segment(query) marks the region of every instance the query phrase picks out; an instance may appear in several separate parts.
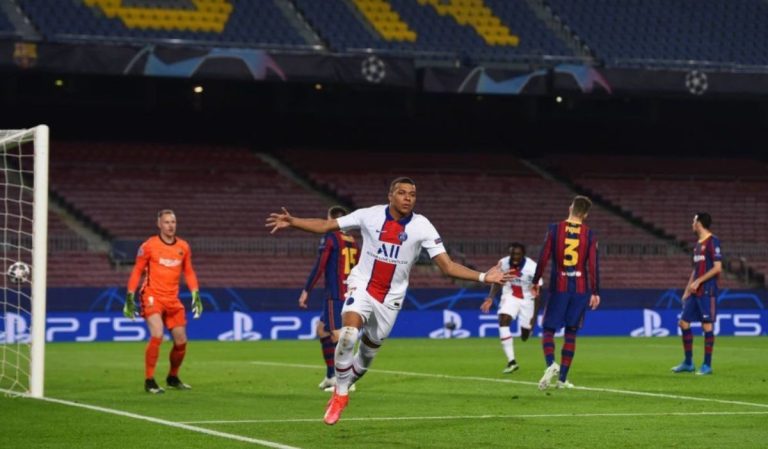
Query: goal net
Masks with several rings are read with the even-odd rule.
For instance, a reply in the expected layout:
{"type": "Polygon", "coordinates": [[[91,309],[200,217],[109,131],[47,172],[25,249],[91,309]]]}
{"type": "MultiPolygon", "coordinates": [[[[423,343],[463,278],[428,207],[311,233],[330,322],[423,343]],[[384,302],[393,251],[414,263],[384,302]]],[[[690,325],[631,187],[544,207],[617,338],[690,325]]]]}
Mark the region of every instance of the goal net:
{"type": "Polygon", "coordinates": [[[7,394],[22,394],[41,398],[43,394],[45,331],[46,277],[48,202],[48,126],[40,126],[24,130],[0,130],[0,231],[2,238],[0,245],[2,288],[0,292],[0,392],[7,394]]]}

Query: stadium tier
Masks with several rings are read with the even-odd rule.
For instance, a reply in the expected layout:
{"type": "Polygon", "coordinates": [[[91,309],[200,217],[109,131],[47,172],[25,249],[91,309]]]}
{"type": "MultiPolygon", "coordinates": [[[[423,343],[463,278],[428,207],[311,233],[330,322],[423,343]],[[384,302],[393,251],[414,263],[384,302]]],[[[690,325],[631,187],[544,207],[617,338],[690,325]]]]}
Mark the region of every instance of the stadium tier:
{"type": "MultiPolygon", "coordinates": [[[[663,0],[615,2],[600,0],[551,0],[546,2],[518,0],[142,0],[129,1],[108,0],[19,0],[21,11],[39,33],[48,41],[91,40],[95,42],[180,42],[210,45],[320,50],[345,53],[371,50],[430,59],[520,62],[538,62],[574,59],[579,56],[574,49],[581,48],[611,66],[698,61],[713,64],[765,66],[768,62],[768,32],[763,25],[768,21],[768,4],[761,0],[746,0],[735,2],[685,0],[671,3],[663,0]]],[[[18,32],[4,14],[0,14],[0,34],[18,32]]]]}
{"type": "Polygon", "coordinates": [[[22,10],[45,38],[54,41],[78,39],[100,41],[108,40],[161,41],[172,39],[212,44],[242,46],[278,45],[287,46],[308,46],[308,42],[296,29],[287,15],[271,0],[191,0],[141,1],[127,2],[116,0],[91,0],[75,1],[45,0],[19,0],[22,10]]]}
{"type": "Polygon", "coordinates": [[[768,30],[764,25],[768,20],[768,4],[761,0],[747,0],[732,2],[725,2],[718,0],[684,0],[678,1],[650,0],[613,1],[599,0],[547,0],[553,11],[579,36],[609,65],[627,65],[639,60],[696,61],[706,61],[731,64],[764,65],[768,63],[768,30]]]}
{"type": "MultiPolygon", "coordinates": [[[[418,186],[418,201],[416,210],[429,218],[445,238],[451,240],[488,240],[506,242],[517,240],[538,244],[543,238],[546,224],[564,218],[574,193],[559,183],[545,179],[529,169],[513,156],[486,154],[463,155],[394,153],[368,153],[353,165],[328,165],[327,161],[340,160],[341,154],[295,150],[284,153],[287,160],[297,168],[306,172],[316,182],[331,189],[341,197],[350,198],[357,207],[385,203],[389,184],[395,177],[406,174],[414,178],[418,186]],[[367,173],[361,173],[356,169],[361,166],[367,167],[367,173]],[[388,167],[381,172],[375,167],[388,167]]],[[[601,241],[644,243],[653,243],[657,241],[655,237],[598,207],[589,215],[593,228],[600,230],[601,241]]]]}
{"type": "Polygon", "coordinates": [[[197,146],[146,144],[77,144],[59,143],[52,155],[51,188],[115,237],[141,239],[156,232],[155,215],[159,209],[167,207],[176,210],[180,235],[187,237],[251,237],[264,234],[263,222],[268,213],[284,205],[289,206],[298,215],[321,215],[327,207],[326,201],[283,176],[246,149],[197,146]]]}
{"type": "MultiPolygon", "coordinates": [[[[244,148],[221,148],[189,145],[60,143],[52,156],[51,188],[74,208],[116,239],[140,241],[155,233],[155,211],[165,207],[174,208],[179,219],[179,235],[192,241],[200,281],[211,287],[241,286],[299,288],[313,263],[316,238],[291,231],[270,239],[262,226],[266,215],[284,205],[298,217],[322,217],[330,202],[287,177],[244,148]]],[[[563,219],[574,193],[561,183],[541,176],[512,155],[478,153],[469,158],[464,154],[359,153],[353,164],[338,164],[350,157],[343,151],[291,150],[279,153],[280,158],[296,172],[356,207],[385,203],[390,180],[405,174],[414,177],[419,188],[417,211],[429,217],[444,238],[454,258],[484,271],[506,253],[506,243],[517,240],[527,244],[531,258],[537,256],[546,224],[563,219]]],[[[749,180],[694,181],[589,176],[576,178],[577,182],[685,240],[689,237],[691,215],[701,207],[713,211],[716,232],[730,250],[756,244],[761,236],[754,224],[768,219],[767,199],[759,181],[749,180]],[[710,192],[719,192],[714,204],[710,192]]],[[[595,229],[603,247],[602,286],[609,288],[679,288],[688,274],[688,255],[642,229],[596,204],[587,222],[595,229]]],[[[456,285],[428,263],[413,271],[413,286],[450,288],[456,285]]],[[[104,255],[94,253],[88,263],[104,267],[92,282],[115,278],[121,286],[127,273],[115,274],[104,255]]],[[[55,265],[50,278],[64,284],[90,281],[71,277],[55,265]]],[[[615,160],[592,166],[610,167],[614,164],[639,167],[636,172],[643,173],[643,162],[615,160]]],[[[560,164],[576,170],[565,157],[549,167],[557,171],[560,164]]],[[[66,234],[67,227],[55,217],[52,228],[66,234]]],[[[740,287],[740,282],[724,278],[724,287],[740,287]]],[[[764,259],[749,252],[749,266],[764,259]]],[[[71,257],[63,246],[59,261],[71,257]]],[[[123,254],[125,263],[130,263],[133,256],[123,254]]]]}
{"type": "MultiPolygon", "coordinates": [[[[155,218],[157,211],[163,208],[173,208],[178,216],[179,236],[201,244],[193,246],[194,259],[202,282],[210,286],[301,287],[314,259],[317,238],[292,232],[270,238],[264,227],[265,216],[285,205],[298,216],[323,216],[328,206],[327,200],[301,187],[293,181],[283,176],[246,149],[154,144],[112,144],[58,143],[52,153],[51,172],[51,189],[79,213],[88,218],[114,238],[138,242],[157,232],[155,218]],[[297,257],[268,257],[274,245],[261,245],[261,241],[274,242],[280,238],[305,238],[297,257]],[[211,266],[205,261],[211,258],[216,261],[216,252],[223,252],[223,266],[211,266]]],[[[105,278],[122,286],[128,278],[125,270],[117,276],[94,277],[84,286],[103,285],[105,278]]],[[[70,286],[66,273],[59,276],[57,270],[66,268],[52,263],[52,285],[62,282],[70,286]]],[[[113,271],[104,255],[101,273],[113,271]]],[[[124,263],[132,264],[132,254],[121,254],[124,263]]]]}
{"type": "Polygon", "coordinates": [[[516,59],[527,56],[539,58],[543,55],[558,55],[568,57],[575,56],[546,26],[534,13],[524,1],[486,0],[468,0],[449,2],[434,0],[358,0],[327,2],[319,2],[315,0],[295,0],[295,4],[309,23],[334,51],[369,49],[419,54],[423,56],[446,57],[471,57],[479,59],[516,59]]]}

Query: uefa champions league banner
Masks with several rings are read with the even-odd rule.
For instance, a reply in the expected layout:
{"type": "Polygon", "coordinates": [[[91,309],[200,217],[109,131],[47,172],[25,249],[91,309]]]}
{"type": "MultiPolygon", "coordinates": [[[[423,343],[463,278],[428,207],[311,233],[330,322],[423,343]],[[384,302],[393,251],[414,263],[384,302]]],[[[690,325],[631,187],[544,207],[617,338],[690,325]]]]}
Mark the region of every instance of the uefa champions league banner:
{"type": "MultiPolygon", "coordinates": [[[[199,320],[193,320],[188,316],[188,334],[190,339],[228,341],[287,340],[307,340],[316,338],[315,329],[320,314],[311,311],[289,312],[232,312],[206,312],[199,320]]],[[[46,339],[50,342],[143,341],[149,337],[143,319],[130,320],[117,313],[58,312],[47,315],[46,339]]],[[[443,310],[430,311],[401,310],[391,337],[438,338],[498,337],[496,314],[483,314],[476,310],[443,310]]],[[[620,309],[588,311],[581,335],[598,336],[664,337],[678,334],[677,323],[680,311],[667,309],[620,309]]],[[[768,335],[768,311],[764,309],[734,309],[719,312],[715,326],[715,335],[742,336],[768,335]]],[[[0,320],[0,345],[29,341],[30,316],[6,312],[0,320]]],[[[513,335],[520,335],[519,322],[513,322],[513,335]]],[[[534,334],[541,336],[540,318],[534,334]]]]}

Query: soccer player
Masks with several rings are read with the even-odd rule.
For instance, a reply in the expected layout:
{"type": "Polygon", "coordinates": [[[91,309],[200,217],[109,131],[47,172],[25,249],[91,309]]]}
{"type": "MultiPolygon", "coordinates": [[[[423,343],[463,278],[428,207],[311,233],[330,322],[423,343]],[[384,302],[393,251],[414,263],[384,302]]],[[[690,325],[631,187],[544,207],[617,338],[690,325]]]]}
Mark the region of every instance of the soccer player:
{"type": "MultiPolygon", "coordinates": [[[[347,278],[352,268],[356,265],[359,258],[359,248],[353,236],[340,231],[327,232],[321,239],[318,257],[307,280],[298,300],[300,308],[307,308],[308,296],[324,271],[325,274],[325,294],[322,317],[317,326],[317,334],[320,340],[327,371],[325,377],[318,387],[331,392],[336,383],[334,364],[334,355],[341,325],[341,311],[344,296],[347,290],[347,278]]],[[[332,220],[348,214],[347,210],[340,206],[333,206],[328,210],[327,219],[332,220]]]]}
{"type": "Polygon", "coordinates": [[[717,281],[722,270],[722,255],[719,239],[710,232],[712,221],[710,214],[703,212],[699,212],[693,217],[692,228],[698,239],[693,252],[693,269],[682,297],[683,310],[678,324],[681,330],[685,360],[680,364],[672,368],[672,372],[679,373],[696,371],[692,359],[693,336],[690,322],[700,322],[704,333],[705,343],[704,361],[696,375],[707,375],[712,374],[712,355],[715,339],[713,329],[713,324],[716,319],[716,308],[715,304],[718,293],[717,281]]]}
{"type": "Polygon", "coordinates": [[[427,218],[412,211],[416,201],[416,184],[411,178],[399,177],[391,183],[388,195],[388,204],[359,209],[348,215],[335,219],[305,219],[292,216],[284,207],[280,213],[272,213],[266,220],[266,227],[271,227],[271,233],[289,227],[320,234],[337,230],[361,229],[363,245],[359,263],[353,268],[348,280],[348,290],[342,312],[342,326],[335,354],[335,364],[337,383],[324,415],[324,422],[329,425],[335,424],[348,403],[350,386],[365,374],[385,339],[389,335],[405,299],[410,271],[423,247],[444,275],[459,279],[501,284],[509,279],[497,266],[484,273],[477,272],[451,260],[437,231],[427,218]],[[362,328],[364,333],[356,352],[355,347],[362,328]]]}
{"type": "Polygon", "coordinates": [[[135,292],[143,273],[145,277],[140,293],[141,315],[145,319],[150,335],[150,339],[145,350],[145,391],[154,394],[159,394],[165,392],[154,379],[154,374],[164,333],[164,326],[169,329],[173,340],[173,346],[170,353],[170,370],[166,379],[168,387],[178,389],[192,389],[178,378],[178,372],[185,356],[187,342],[185,309],[178,297],[180,276],[183,272],[192,296],[192,310],[195,318],[199,318],[203,310],[197,277],[192,265],[190,245],[176,235],[177,220],[174,212],[168,208],[158,212],[157,217],[158,235],[149,238],[139,248],[134,266],[127,284],[127,293],[123,312],[124,316],[133,319],[136,311],[135,292]]]}
{"type": "Polygon", "coordinates": [[[556,388],[573,388],[573,384],[567,380],[569,369],[574,356],[577,332],[582,325],[587,305],[593,310],[600,305],[599,286],[599,271],[597,241],[596,236],[583,222],[587,217],[592,205],[591,200],[584,196],[576,196],[569,207],[569,215],[566,220],[558,223],[550,224],[542,247],[533,281],[533,292],[538,296],[539,288],[538,283],[547,264],[551,260],[551,275],[548,301],[545,308],[542,326],[543,330],[542,345],[547,367],[539,383],[539,390],[547,389],[559,375],[556,388]],[[555,353],[554,333],[565,325],[565,336],[560,365],[555,362],[555,353]]]}
{"type": "MultiPolygon", "coordinates": [[[[514,242],[509,245],[510,255],[499,260],[501,272],[509,272],[513,279],[503,284],[498,312],[499,334],[502,348],[507,358],[507,364],[502,373],[512,373],[520,368],[515,359],[514,345],[510,326],[513,320],[520,318],[521,336],[522,341],[527,341],[534,326],[539,306],[539,297],[532,292],[532,282],[537,266],[534,261],[526,256],[526,250],[524,244],[514,242]]],[[[499,285],[493,284],[487,297],[480,307],[483,313],[488,313],[499,290],[499,285]]],[[[540,286],[542,281],[538,280],[540,286]]]]}

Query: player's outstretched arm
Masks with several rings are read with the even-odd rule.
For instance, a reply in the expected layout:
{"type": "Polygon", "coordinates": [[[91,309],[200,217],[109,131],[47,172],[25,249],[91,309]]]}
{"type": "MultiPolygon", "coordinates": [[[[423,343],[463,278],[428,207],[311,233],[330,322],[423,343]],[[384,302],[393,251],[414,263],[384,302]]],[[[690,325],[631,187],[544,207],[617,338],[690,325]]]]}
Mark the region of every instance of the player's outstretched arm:
{"type": "Polygon", "coordinates": [[[433,258],[434,261],[444,275],[459,279],[482,282],[490,284],[497,284],[501,285],[511,279],[511,275],[502,272],[498,264],[484,273],[473,270],[453,261],[446,253],[441,253],[433,258]]]}
{"type": "Polygon", "coordinates": [[[281,213],[272,213],[267,217],[265,227],[272,228],[270,232],[272,234],[281,229],[291,227],[305,231],[320,234],[332,231],[338,230],[339,226],[336,219],[319,219],[311,218],[307,219],[292,216],[284,206],[281,213]]]}

